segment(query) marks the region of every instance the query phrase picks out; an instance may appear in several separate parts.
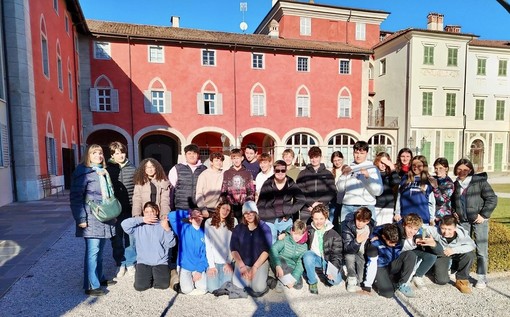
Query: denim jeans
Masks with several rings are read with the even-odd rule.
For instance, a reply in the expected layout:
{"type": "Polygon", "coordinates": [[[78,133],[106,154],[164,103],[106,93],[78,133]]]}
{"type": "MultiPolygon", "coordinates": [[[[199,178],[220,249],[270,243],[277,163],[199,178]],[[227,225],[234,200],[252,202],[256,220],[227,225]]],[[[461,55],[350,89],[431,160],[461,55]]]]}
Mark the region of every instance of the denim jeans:
{"type": "Polygon", "coordinates": [[[215,266],[218,272],[217,273],[214,277],[208,276],[207,277],[207,291],[211,293],[216,290],[220,288],[225,282],[231,282],[232,280],[233,272],[228,273],[228,274],[223,271],[225,264],[220,264],[216,263],[215,266]]]}
{"type": "Polygon", "coordinates": [[[360,206],[362,205],[349,205],[343,204],[342,207],[340,215],[340,223],[345,220],[346,216],[350,213],[354,213],[356,211],[361,207],[365,207],[369,209],[370,210],[372,214],[372,218],[375,222],[376,218],[375,209],[375,206],[371,205],[366,205],[360,206]]]}
{"type": "Polygon", "coordinates": [[[181,291],[185,294],[192,292],[195,288],[201,290],[206,290],[206,284],[207,286],[206,277],[206,272],[201,272],[201,279],[197,281],[193,282],[192,271],[189,271],[181,267],[180,270],[179,275],[179,279],[181,291]]]}
{"type": "Polygon", "coordinates": [[[420,264],[417,263],[417,267],[416,269],[415,276],[419,277],[423,277],[434,265],[436,261],[437,257],[436,255],[422,250],[417,249],[413,249],[415,250],[411,250],[416,254],[417,258],[417,262],[420,264]]]}
{"type": "Polygon", "coordinates": [[[85,242],[84,271],[84,282],[83,286],[85,290],[96,289],[100,288],[100,281],[105,280],[103,273],[103,252],[106,241],[106,239],[102,238],[85,238],[85,242]]]}
{"type": "Polygon", "coordinates": [[[356,277],[359,284],[360,283],[364,280],[365,255],[359,252],[355,254],[345,254],[344,257],[345,263],[347,270],[347,276],[350,277],[356,277]]]}
{"type": "Polygon", "coordinates": [[[259,293],[264,292],[267,288],[267,283],[269,266],[269,262],[267,259],[257,270],[255,276],[250,280],[245,279],[241,274],[240,270],[237,264],[235,265],[234,269],[233,284],[237,287],[245,289],[245,288],[250,287],[254,292],[259,293]]]}
{"type": "Polygon", "coordinates": [[[486,275],[488,270],[488,250],[489,220],[479,224],[474,224],[466,222],[461,223],[462,227],[473,236],[473,240],[475,241],[476,245],[477,267],[477,275],[486,275]]]}
{"type": "MultiPolygon", "coordinates": [[[[303,258],[303,262],[306,274],[308,284],[316,284],[318,281],[318,277],[316,271],[315,273],[315,268],[321,268],[326,274],[327,261],[323,258],[319,256],[312,251],[309,250],[304,253],[303,258]]],[[[336,280],[328,280],[329,283],[333,285],[339,285],[342,281],[342,275],[340,269],[339,270],[336,280]]]]}
{"type": "Polygon", "coordinates": [[[271,228],[272,240],[272,244],[274,244],[275,243],[277,238],[278,232],[283,232],[288,230],[292,227],[293,223],[292,217],[284,221],[277,219],[275,219],[274,223],[268,222],[265,223],[269,226],[270,230],[271,228]]]}
{"type": "Polygon", "coordinates": [[[134,236],[126,234],[123,230],[121,226],[121,220],[118,220],[116,224],[116,235],[111,238],[112,249],[112,254],[117,266],[121,266],[125,267],[134,266],[136,259],[136,251],[134,245],[134,236]]]}
{"type": "Polygon", "coordinates": [[[167,264],[152,266],[148,265],[139,263],[136,267],[135,279],[134,286],[135,290],[139,291],[143,291],[153,287],[156,289],[168,289],[170,282],[170,271],[167,264]]]}

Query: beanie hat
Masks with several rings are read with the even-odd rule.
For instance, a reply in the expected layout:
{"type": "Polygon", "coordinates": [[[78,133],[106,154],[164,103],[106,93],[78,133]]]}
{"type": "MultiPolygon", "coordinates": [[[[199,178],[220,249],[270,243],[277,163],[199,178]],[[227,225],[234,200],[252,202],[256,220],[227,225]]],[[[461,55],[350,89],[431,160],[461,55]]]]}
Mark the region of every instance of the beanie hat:
{"type": "Polygon", "coordinates": [[[247,212],[254,212],[258,214],[258,209],[254,201],[247,201],[243,204],[242,208],[242,212],[243,214],[247,212]]]}

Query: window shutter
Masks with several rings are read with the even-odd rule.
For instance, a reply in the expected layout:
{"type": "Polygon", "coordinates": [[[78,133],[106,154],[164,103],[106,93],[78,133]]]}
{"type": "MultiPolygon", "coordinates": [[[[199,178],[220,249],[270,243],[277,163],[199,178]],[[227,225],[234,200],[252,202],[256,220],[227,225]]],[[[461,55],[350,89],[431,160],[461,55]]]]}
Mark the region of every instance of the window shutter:
{"type": "Polygon", "coordinates": [[[90,88],[89,91],[89,100],[90,110],[93,111],[98,111],[97,98],[97,89],[95,88],[90,88]]]}
{"type": "Polygon", "coordinates": [[[217,95],[217,115],[222,115],[223,113],[223,104],[222,95],[223,94],[219,93],[217,95]]]}
{"type": "Polygon", "coordinates": [[[119,112],[119,102],[118,93],[118,89],[111,89],[111,112],[119,112]]]}
{"type": "Polygon", "coordinates": [[[152,113],[152,102],[151,91],[149,90],[145,90],[144,93],[144,109],[145,113],[152,113]]]}
{"type": "Polygon", "coordinates": [[[53,164],[52,157],[52,151],[50,139],[49,137],[45,137],[46,145],[47,164],[47,166],[48,174],[51,175],[53,170],[53,167],[52,162],[53,164]]]}
{"type": "Polygon", "coordinates": [[[204,105],[203,94],[201,93],[197,93],[197,113],[200,114],[204,114],[204,105]]]}
{"type": "Polygon", "coordinates": [[[169,91],[165,91],[164,95],[165,97],[165,109],[164,113],[172,113],[172,99],[171,92],[169,91]]]}

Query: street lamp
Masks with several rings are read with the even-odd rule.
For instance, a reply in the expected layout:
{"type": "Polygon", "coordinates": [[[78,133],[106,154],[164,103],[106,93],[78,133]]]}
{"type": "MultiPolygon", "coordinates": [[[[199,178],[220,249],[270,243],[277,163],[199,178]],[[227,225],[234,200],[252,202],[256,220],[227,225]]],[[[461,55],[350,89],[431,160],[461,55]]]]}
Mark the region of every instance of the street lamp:
{"type": "Polygon", "coordinates": [[[241,148],[242,143],[243,139],[243,138],[242,134],[239,134],[238,139],[239,148],[241,148]]]}
{"type": "Polygon", "coordinates": [[[222,145],[222,151],[226,150],[225,149],[225,146],[226,136],[223,132],[220,137],[220,138],[222,145]]]}
{"type": "Polygon", "coordinates": [[[415,141],[412,136],[408,139],[408,147],[412,149],[414,148],[415,150],[415,155],[421,154],[426,142],[426,138],[424,137],[420,140],[420,144],[418,147],[418,144],[415,144],[415,141]]]}

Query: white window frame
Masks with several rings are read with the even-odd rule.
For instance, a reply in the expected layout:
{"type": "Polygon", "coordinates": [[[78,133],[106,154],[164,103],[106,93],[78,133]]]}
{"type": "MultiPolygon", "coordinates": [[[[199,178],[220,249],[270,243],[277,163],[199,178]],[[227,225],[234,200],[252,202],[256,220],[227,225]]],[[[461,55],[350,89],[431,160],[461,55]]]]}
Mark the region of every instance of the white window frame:
{"type": "Polygon", "coordinates": [[[311,18],[309,17],[300,17],[300,35],[303,36],[311,36],[311,31],[312,33],[311,26],[311,18]]]}
{"type": "Polygon", "coordinates": [[[0,124],[0,167],[8,167],[10,164],[10,153],[8,133],[8,129],[6,124],[0,124]]]}
{"type": "Polygon", "coordinates": [[[72,75],[71,70],[68,69],[68,77],[69,93],[69,98],[72,102],[73,98],[73,88],[72,75]]]}
{"type": "Polygon", "coordinates": [[[352,101],[350,97],[351,96],[340,96],[338,99],[338,118],[351,118],[352,110],[352,101]]]}
{"type": "Polygon", "coordinates": [[[298,95],[296,99],[296,117],[310,117],[311,110],[310,107],[310,99],[309,95],[298,95]]]}
{"type": "Polygon", "coordinates": [[[347,59],[340,59],[339,62],[339,74],[346,75],[352,74],[351,73],[351,60],[347,59]]]}
{"type": "Polygon", "coordinates": [[[165,94],[163,90],[151,90],[151,104],[153,109],[153,113],[163,113],[165,109],[165,94]]]}
{"type": "Polygon", "coordinates": [[[381,76],[386,74],[387,66],[387,62],[386,58],[379,60],[379,75],[381,76]]]}
{"type": "Polygon", "coordinates": [[[110,60],[111,58],[111,43],[103,41],[94,41],[94,59],[103,60],[110,60]]]}
{"type": "Polygon", "coordinates": [[[119,103],[118,90],[110,87],[93,87],[95,88],[90,88],[89,93],[89,100],[90,110],[94,112],[119,112],[119,103]],[[108,90],[109,96],[101,94],[106,93],[108,90]],[[102,98],[104,98],[104,102],[100,102],[102,98]]]}
{"type": "Polygon", "coordinates": [[[55,11],[57,15],[59,15],[59,11],[58,13],[59,7],[59,0],[53,0],[53,8],[55,11]]]}
{"type": "Polygon", "coordinates": [[[203,49],[201,53],[201,65],[204,66],[216,66],[216,51],[214,50],[203,49]]]}
{"type": "Polygon", "coordinates": [[[264,69],[265,67],[265,55],[262,53],[252,53],[252,69],[264,69]]]}
{"type": "Polygon", "coordinates": [[[297,56],[296,59],[296,71],[299,72],[310,72],[310,57],[306,56],[297,56]],[[306,61],[306,65],[303,64],[304,61],[306,61]],[[305,68],[307,69],[304,69],[305,68]]]}
{"type": "Polygon", "coordinates": [[[203,94],[204,102],[204,114],[212,115],[216,115],[217,113],[216,97],[216,93],[215,93],[208,92],[203,94]]]}
{"type": "Polygon", "coordinates": [[[63,91],[64,87],[63,86],[63,72],[62,59],[60,55],[57,55],[57,69],[58,83],[58,87],[60,91],[63,91]]]}
{"type": "Polygon", "coordinates": [[[265,105],[266,101],[265,94],[261,93],[253,93],[251,97],[251,115],[254,116],[265,116],[266,114],[266,109],[265,105]]]}
{"type": "Polygon", "coordinates": [[[155,45],[149,45],[148,48],[148,62],[151,63],[163,63],[165,62],[164,53],[164,48],[163,46],[155,45]]]}
{"type": "Polygon", "coordinates": [[[67,14],[66,13],[64,18],[65,20],[65,30],[68,35],[70,35],[70,29],[69,18],[67,14]]]}
{"type": "Polygon", "coordinates": [[[50,77],[49,56],[47,36],[45,34],[41,33],[41,48],[42,52],[41,53],[43,73],[47,78],[51,78],[50,77]]]}
{"type": "Polygon", "coordinates": [[[366,39],[366,25],[365,23],[357,22],[356,25],[356,30],[355,39],[359,41],[365,41],[366,39]]]}

